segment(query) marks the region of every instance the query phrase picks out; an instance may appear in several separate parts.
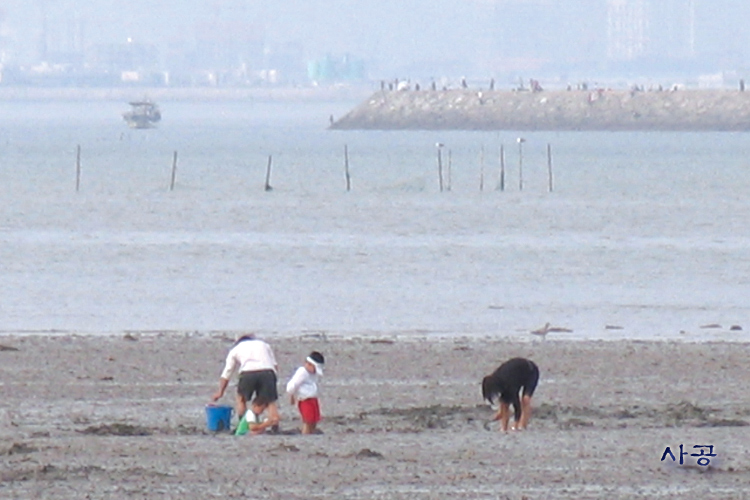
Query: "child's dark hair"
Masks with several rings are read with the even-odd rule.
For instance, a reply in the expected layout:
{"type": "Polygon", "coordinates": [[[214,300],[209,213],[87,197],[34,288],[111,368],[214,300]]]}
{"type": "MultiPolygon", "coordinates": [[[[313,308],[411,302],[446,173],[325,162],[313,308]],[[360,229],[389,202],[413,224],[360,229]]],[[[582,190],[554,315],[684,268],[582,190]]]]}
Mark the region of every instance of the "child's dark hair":
{"type": "Polygon", "coordinates": [[[319,352],[318,351],[314,351],[309,354],[309,358],[316,362],[317,363],[322,365],[325,364],[325,359],[323,355],[319,352]]]}
{"type": "Polygon", "coordinates": [[[482,394],[483,398],[491,404],[494,404],[494,400],[501,392],[496,380],[494,379],[493,374],[487,376],[483,378],[482,383],[482,394]]]}
{"type": "Polygon", "coordinates": [[[268,401],[264,398],[260,396],[257,396],[252,400],[251,405],[260,406],[267,406],[270,402],[268,401]]]}

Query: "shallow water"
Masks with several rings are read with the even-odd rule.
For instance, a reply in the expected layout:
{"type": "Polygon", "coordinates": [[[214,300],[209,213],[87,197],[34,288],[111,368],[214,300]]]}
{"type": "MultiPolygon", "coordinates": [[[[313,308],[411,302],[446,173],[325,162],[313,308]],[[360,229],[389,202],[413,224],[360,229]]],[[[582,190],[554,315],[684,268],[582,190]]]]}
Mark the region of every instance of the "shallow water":
{"type": "Polygon", "coordinates": [[[748,326],[750,286],[750,209],[746,194],[750,185],[750,144],[745,133],[525,133],[520,155],[516,132],[333,132],[325,130],[329,115],[340,116],[356,103],[163,103],[164,120],[157,130],[129,131],[120,117],[123,102],[4,102],[0,104],[0,277],[1,331],[54,330],[103,333],[131,330],[255,330],[273,335],[321,331],[346,335],[466,336],[481,335],[522,337],[547,322],[573,331],[549,333],[556,338],[745,339],[745,333],[728,330],[731,325],[748,326]],[[500,145],[505,148],[506,190],[498,191],[500,145]],[[75,150],[82,147],[81,191],[75,192],[75,150]],[[440,152],[446,191],[439,192],[436,142],[445,144],[440,152]],[[547,144],[552,145],[554,191],[548,193],[547,144]],[[343,146],[347,145],[353,190],[346,192],[343,146]],[[177,186],[169,192],[173,151],[178,151],[177,186]],[[268,155],[273,155],[270,193],[263,190],[268,155]],[[519,191],[519,156],[523,156],[523,191],[519,191]],[[484,147],[484,192],[479,188],[484,147]]]}

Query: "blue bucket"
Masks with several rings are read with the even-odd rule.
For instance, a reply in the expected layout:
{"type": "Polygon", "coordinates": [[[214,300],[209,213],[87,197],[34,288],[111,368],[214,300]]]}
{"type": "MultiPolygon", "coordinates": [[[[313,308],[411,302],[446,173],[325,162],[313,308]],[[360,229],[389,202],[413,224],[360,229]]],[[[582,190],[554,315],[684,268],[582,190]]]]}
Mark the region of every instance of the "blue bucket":
{"type": "Polygon", "coordinates": [[[208,430],[213,432],[228,431],[230,430],[232,407],[224,405],[207,405],[206,410],[207,426],[208,430]]]}

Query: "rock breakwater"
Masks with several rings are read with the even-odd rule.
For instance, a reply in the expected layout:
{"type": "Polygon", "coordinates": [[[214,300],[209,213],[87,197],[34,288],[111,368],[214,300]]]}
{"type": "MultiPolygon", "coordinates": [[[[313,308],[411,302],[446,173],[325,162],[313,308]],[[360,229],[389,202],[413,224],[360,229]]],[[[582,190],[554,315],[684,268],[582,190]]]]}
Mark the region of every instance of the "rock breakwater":
{"type": "Polygon", "coordinates": [[[429,130],[599,130],[623,131],[634,130],[689,131],[750,131],[750,92],[722,90],[628,91],[597,90],[591,91],[485,91],[464,89],[439,91],[379,91],[331,125],[331,129],[347,130],[364,129],[396,130],[400,129],[429,130]]]}

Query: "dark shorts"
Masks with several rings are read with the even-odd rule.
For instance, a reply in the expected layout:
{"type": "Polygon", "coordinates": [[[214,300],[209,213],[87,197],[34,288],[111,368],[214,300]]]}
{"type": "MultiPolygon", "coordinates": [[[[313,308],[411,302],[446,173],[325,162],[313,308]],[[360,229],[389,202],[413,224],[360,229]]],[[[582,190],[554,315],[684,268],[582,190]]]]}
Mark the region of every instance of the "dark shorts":
{"type": "Polygon", "coordinates": [[[522,391],[522,395],[532,397],[538,384],[540,373],[537,365],[531,361],[526,359],[516,358],[501,366],[498,371],[501,373],[502,387],[503,389],[500,395],[500,399],[507,403],[514,403],[519,397],[519,392],[522,391]]]}
{"type": "Polygon", "coordinates": [[[275,371],[270,370],[253,371],[240,373],[240,377],[237,386],[237,393],[241,396],[248,402],[252,401],[254,395],[267,403],[271,403],[278,400],[277,383],[277,377],[275,371]]]}

